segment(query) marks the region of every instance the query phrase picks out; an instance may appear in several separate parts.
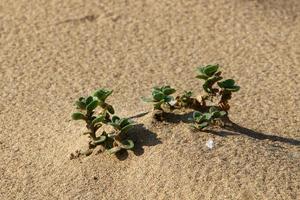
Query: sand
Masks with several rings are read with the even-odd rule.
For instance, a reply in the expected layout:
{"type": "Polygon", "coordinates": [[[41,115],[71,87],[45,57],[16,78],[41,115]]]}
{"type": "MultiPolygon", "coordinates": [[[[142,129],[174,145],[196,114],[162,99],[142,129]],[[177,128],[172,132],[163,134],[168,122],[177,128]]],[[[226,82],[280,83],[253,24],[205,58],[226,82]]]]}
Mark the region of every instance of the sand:
{"type": "Polygon", "coordinates": [[[87,1],[79,0],[7,1],[1,0],[0,5],[0,89],[0,200],[19,199],[173,199],[202,199],[244,199],[297,200],[300,196],[300,31],[300,0],[229,0],[173,1],[93,0],[87,1]],[[101,87],[111,88],[115,91],[108,101],[113,104],[119,115],[130,117],[144,112],[151,111],[151,107],[140,100],[140,96],[148,96],[153,85],[170,84],[180,92],[191,89],[197,93],[201,92],[201,81],[195,79],[196,66],[219,62],[226,77],[235,79],[241,87],[241,91],[232,97],[230,115],[231,119],[236,125],[235,131],[222,131],[219,135],[202,132],[191,132],[183,117],[160,123],[153,123],[150,113],[134,119],[138,124],[130,133],[137,142],[138,149],[120,158],[103,153],[73,160],[68,159],[71,153],[86,146],[88,139],[82,134],[85,130],[84,123],[71,120],[70,116],[74,109],[73,103],[78,97],[87,95],[101,87]],[[208,149],[205,145],[208,139],[214,140],[214,149],[208,149]]]}

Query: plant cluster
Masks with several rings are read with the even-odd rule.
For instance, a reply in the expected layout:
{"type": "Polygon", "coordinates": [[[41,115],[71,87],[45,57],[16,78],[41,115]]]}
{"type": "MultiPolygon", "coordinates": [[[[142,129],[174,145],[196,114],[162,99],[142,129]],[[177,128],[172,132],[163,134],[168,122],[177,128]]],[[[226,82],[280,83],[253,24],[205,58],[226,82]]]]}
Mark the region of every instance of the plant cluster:
{"type": "MultiPolygon", "coordinates": [[[[185,91],[183,94],[176,97],[172,96],[176,91],[175,89],[169,86],[155,87],[152,90],[151,97],[149,98],[142,97],[142,100],[153,105],[154,111],[158,112],[161,118],[165,112],[172,112],[174,109],[189,108],[194,110],[192,118],[189,120],[193,123],[192,127],[200,130],[214,125],[222,126],[222,119],[228,115],[228,110],[230,109],[229,102],[232,96],[232,93],[239,91],[240,87],[236,85],[234,79],[227,79],[223,80],[222,73],[219,69],[219,65],[209,65],[205,66],[197,67],[198,73],[197,78],[205,81],[202,86],[206,94],[194,99],[192,91],[185,91]],[[215,104],[208,107],[208,103],[215,104]]],[[[80,97],[75,103],[78,112],[72,113],[72,119],[77,120],[82,120],[86,122],[87,134],[89,134],[91,140],[89,144],[90,149],[94,149],[98,145],[102,145],[110,153],[116,153],[123,149],[128,150],[134,148],[134,144],[132,140],[128,139],[128,135],[127,133],[134,125],[132,121],[127,118],[121,118],[114,114],[115,112],[114,107],[105,101],[112,94],[113,90],[103,89],[99,89],[90,96],[86,97],[80,97]],[[113,131],[107,133],[105,130],[99,131],[102,126],[111,126],[113,131]]]]}
{"type": "Polygon", "coordinates": [[[174,105],[174,97],[170,95],[176,92],[176,90],[175,89],[170,87],[171,86],[164,86],[162,87],[154,87],[152,90],[152,97],[148,98],[144,97],[142,97],[142,100],[149,103],[152,103],[155,110],[163,110],[161,111],[171,110],[171,109],[174,105]]]}
{"type": "Polygon", "coordinates": [[[240,87],[236,85],[234,80],[230,79],[222,80],[223,78],[221,75],[222,71],[218,71],[219,67],[219,65],[206,65],[208,66],[204,66],[198,67],[198,71],[199,75],[195,77],[204,80],[204,84],[202,86],[204,90],[207,94],[202,97],[202,104],[206,106],[206,100],[214,101],[214,97],[215,98],[219,99],[218,106],[223,110],[228,111],[230,108],[228,101],[231,99],[233,91],[234,92],[235,92],[239,91],[240,87]],[[219,87],[220,88],[214,87],[216,84],[216,82],[219,87]]]}
{"type": "Polygon", "coordinates": [[[226,112],[225,111],[221,111],[216,107],[210,107],[208,112],[205,112],[203,113],[199,111],[195,111],[193,114],[193,118],[189,120],[194,121],[194,125],[192,125],[193,128],[198,129],[203,129],[209,126],[217,125],[221,125],[222,123],[221,118],[225,116],[226,114],[226,112]]]}
{"type": "Polygon", "coordinates": [[[82,120],[86,122],[86,127],[89,131],[84,134],[89,134],[91,140],[89,144],[90,149],[94,148],[98,145],[103,145],[107,149],[109,153],[115,153],[123,149],[133,149],[134,145],[133,141],[126,138],[127,131],[133,127],[133,122],[126,118],[121,118],[113,114],[115,113],[113,106],[106,102],[107,97],[111,95],[113,91],[105,89],[99,89],[90,96],[86,97],[88,98],[80,97],[75,103],[76,107],[79,111],[72,114],[72,119],[77,120],[82,120]],[[112,126],[114,131],[110,133],[106,133],[104,130],[100,131],[99,130],[103,125],[112,126]]]}
{"type": "Polygon", "coordinates": [[[185,91],[183,95],[177,96],[176,98],[169,96],[177,91],[169,86],[158,87],[154,87],[152,93],[152,97],[148,98],[142,97],[142,100],[153,103],[153,109],[163,111],[172,111],[173,109],[190,108],[196,110],[193,114],[192,120],[194,124],[193,127],[198,129],[202,129],[212,125],[221,124],[215,122],[220,122],[220,119],[228,114],[228,110],[230,109],[229,102],[232,96],[232,93],[239,91],[240,87],[236,85],[234,79],[227,79],[223,80],[222,73],[219,69],[219,65],[209,65],[203,66],[197,68],[199,74],[195,77],[204,80],[204,82],[202,86],[206,94],[200,97],[201,101],[197,98],[193,98],[193,91],[185,91]],[[215,104],[216,99],[218,100],[217,105],[213,105],[209,109],[208,102],[215,104]],[[199,112],[209,110],[206,112],[199,112]]]}

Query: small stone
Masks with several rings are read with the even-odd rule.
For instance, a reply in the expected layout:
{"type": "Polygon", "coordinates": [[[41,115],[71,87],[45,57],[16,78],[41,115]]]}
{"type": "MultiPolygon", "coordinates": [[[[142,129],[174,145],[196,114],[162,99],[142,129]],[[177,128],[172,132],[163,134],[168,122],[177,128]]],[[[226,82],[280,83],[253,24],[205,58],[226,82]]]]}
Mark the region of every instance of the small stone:
{"type": "Polygon", "coordinates": [[[172,106],[173,106],[178,102],[176,100],[172,100],[168,103],[172,106]]]}
{"type": "Polygon", "coordinates": [[[210,149],[212,149],[214,147],[214,143],[212,139],[210,139],[206,142],[206,146],[210,149]]]}

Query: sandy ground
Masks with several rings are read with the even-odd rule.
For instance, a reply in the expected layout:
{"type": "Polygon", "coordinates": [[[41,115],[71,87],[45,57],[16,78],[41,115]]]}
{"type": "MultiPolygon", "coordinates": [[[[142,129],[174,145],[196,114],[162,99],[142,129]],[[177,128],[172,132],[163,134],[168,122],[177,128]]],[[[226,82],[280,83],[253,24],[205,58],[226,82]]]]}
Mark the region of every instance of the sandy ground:
{"type": "Polygon", "coordinates": [[[21,199],[176,199],[246,199],[295,200],[300,198],[300,82],[300,0],[227,0],[175,1],[93,0],[87,1],[81,0],[17,0],[0,0],[0,7],[0,151],[0,200],[21,199]],[[195,66],[217,62],[223,66],[224,75],[236,79],[242,90],[232,98],[230,115],[237,127],[234,133],[222,132],[221,136],[202,132],[191,132],[186,123],[175,118],[167,122],[153,124],[150,114],[135,119],[139,125],[129,133],[137,141],[138,149],[121,158],[104,154],[93,155],[81,159],[69,160],[69,154],[86,146],[87,138],[83,134],[85,124],[71,121],[70,116],[74,110],[73,103],[76,98],[88,94],[98,88],[105,87],[113,89],[114,93],[109,99],[120,116],[131,116],[151,110],[150,106],[142,103],[139,96],[147,96],[154,85],[169,84],[181,91],[190,89],[201,92],[201,82],[195,78],[195,66]],[[207,139],[213,139],[215,146],[211,151],[205,145],[207,139]]]}

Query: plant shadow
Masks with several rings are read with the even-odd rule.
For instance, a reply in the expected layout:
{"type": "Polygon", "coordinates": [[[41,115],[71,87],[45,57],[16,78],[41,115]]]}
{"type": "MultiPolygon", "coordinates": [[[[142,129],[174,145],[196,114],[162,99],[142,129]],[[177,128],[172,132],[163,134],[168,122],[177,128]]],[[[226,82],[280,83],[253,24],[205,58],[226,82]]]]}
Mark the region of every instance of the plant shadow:
{"type": "Polygon", "coordinates": [[[181,122],[186,123],[191,123],[190,118],[192,118],[193,114],[193,112],[190,112],[182,114],[170,113],[163,113],[163,119],[164,119],[163,121],[170,123],[177,123],[181,122]]]}
{"type": "Polygon", "coordinates": [[[133,116],[129,117],[129,119],[133,119],[142,117],[148,114],[150,112],[143,112],[138,114],[137,114],[133,116]]]}
{"type": "Polygon", "coordinates": [[[275,142],[279,142],[295,146],[300,146],[300,140],[295,139],[286,137],[279,136],[269,133],[264,133],[255,131],[239,125],[233,122],[229,119],[227,117],[225,124],[224,129],[220,130],[207,130],[203,132],[206,132],[211,133],[220,136],[225,137],[229,135],[244,135],[254,139],[263,140],[269,140],[275,142]]]}
{"type": "MultiPolygon", "coordinates": [[[[227,117],[224,118],[225,125],[223,129],[213,129],[202,130],[203,132],[207,132],[218,136],[225,137],[231,135],[244,135],[255,139],[262,140],[269,140],[275,142],[279,142],[289,144],[289,145],[300,146],[300,140],[295,139],[286,137],[278,136],[273,134],[267,133],[258,132],[239,125],[233,122],[227,117]]],[[[191,122],[188,118],[192,118],[193,112],[187,112],[189,113],[182,114],[168,113],[164,113],[164,121],[171,123],[177,123],[181,122],[185,123],[189,123],[191,122]]]]}
{"type": "Polygon", "coordinates": [[[161,140],[158,137],[157,139],[157,134],[144,127],[144,124],[136,124],[130,133],[130,137],[134,142],[135,143],[134,154],[138,156],[143,154],[144,152],[144,146],[154,146],[160,144],[162,144],[161,140]]]}
{"type": "MultiPolygon", "coordinates": [[[[144,127],[144,124],[136,124],[128,133],[129,139],[133,140],[135,146],[134,147],[132,150],[136,156],[140,156],[141,155],[144,153],[144,147],[147,146],[154,146],[162,143],[160,139],[158,137],[157,139],[157,134],[144,127]]],[[[121,151],[116,153],[116,157],[120,160],[124,160],[129,156],[128,151],[124,150],[121,151]]]]}
{"type": "Polygon", "coordinates": [[[298,140],[291,138],[279,136],[268,133],[268,134],[260,132],[255,131],[239,125],[235,123],[228,119],[229,123],[225,128],[228,131],[224,133],[227,133],[231,131],[242,134],[255,139],[262,140],[269,140],[275,142],[280,142],[296,146],[300,146],[300,140],[298,140]]]}

